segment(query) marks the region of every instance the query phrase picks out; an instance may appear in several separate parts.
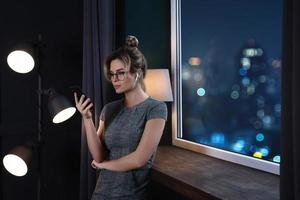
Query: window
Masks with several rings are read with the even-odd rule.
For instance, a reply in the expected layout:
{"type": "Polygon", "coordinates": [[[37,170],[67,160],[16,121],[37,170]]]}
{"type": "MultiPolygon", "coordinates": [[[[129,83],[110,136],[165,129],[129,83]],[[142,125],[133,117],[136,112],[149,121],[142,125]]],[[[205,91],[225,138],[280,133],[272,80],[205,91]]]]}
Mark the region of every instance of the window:
{"type": "Polygon", "coordinates": [[[281,81],[282,33],[283,0],[263,1],[258,0],[246,1],[222,0],[171,0],[172,38],[172,69],[175,86],[175,100],[173,112],[173,144],[182,147],[200,152],[215,157],[273,173],[279,174],[280,151],[281,81]]]}

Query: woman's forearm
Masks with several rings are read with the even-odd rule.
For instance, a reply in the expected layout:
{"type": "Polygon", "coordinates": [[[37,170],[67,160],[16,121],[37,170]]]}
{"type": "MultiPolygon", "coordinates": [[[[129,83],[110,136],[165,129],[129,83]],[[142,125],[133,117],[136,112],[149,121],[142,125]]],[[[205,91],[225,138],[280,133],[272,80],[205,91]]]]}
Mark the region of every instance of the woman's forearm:
{"type": "Polygon", "coordinates": [[[96,163],[93,161],[92,165],[95,165],[95,168],[111,170],[112,171],[118,171],[122,172],[131,170],[136,169],[141,167],[146,164],[140,160],[142,159],[138,159],[136,152],[134,152],[115,160],[104,161],[100,163],[96,161],[96,163]]]}
{"type": "Polygon", "coordinates": [[[94,160],[95,160],[98,162],[102,162],[105,158],[105,151],[101,141],[98,135],[97,135],[95,126],[93,122],[92,118],[83,118],[83,121],[86,132],[87,142],[89,150],[94,160]]]}

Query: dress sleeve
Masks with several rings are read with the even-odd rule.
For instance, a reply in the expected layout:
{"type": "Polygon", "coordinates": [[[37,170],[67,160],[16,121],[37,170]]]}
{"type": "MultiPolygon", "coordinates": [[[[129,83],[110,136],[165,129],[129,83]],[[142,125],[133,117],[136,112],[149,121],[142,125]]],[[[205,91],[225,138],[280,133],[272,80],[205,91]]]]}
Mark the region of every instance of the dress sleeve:
{"type": "Polygon", "coordinates": [[[156,105],[150,109],[150,110],[147,114],[147,120],[153,119],[156,118],[161,118],[165,120],[167,120],[167,107],[165,103],[163,102],[158,102],[160,103],[156,105]]]}
{"type": "Polygon", "coordinates": [[[106,116],[105,112],[106,114],[106,107],[108,106],[105,105],[102,110],[100,115],[100,119],[101,121],[105,121],[105,116],[106,118],[105,114],[106,116]]]}

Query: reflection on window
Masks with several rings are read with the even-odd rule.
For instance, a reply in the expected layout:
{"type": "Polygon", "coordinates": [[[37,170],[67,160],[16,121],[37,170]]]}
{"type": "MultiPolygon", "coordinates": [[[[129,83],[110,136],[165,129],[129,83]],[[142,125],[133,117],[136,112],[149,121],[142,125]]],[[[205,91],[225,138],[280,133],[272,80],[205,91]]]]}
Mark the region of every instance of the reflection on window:
{"type": "Polygon", "coordinates": [[[190,0],[181,2],[181,80],[182,88],[181,92],[182,110],[182,139],[233,152],[277,163],[280,163],[280,143],[279,139],[280,131],[281,101],[280,83],[281,79],[282,15],[282,0],[264,1],[259,0],[245,1],[221,0],[190,0]]]}

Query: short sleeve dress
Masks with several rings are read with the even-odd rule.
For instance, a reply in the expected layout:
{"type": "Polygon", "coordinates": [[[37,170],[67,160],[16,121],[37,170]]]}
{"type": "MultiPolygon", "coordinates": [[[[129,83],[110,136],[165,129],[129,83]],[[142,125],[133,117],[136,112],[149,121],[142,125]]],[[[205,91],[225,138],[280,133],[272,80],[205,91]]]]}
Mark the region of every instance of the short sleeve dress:
{"type": "MultiPolygon", "coordinates": [[[[133,152],[137,147],[142,136],[145,125],[148,120],[158,118],[167,119],[167,108],[165,103],[154,99],[149,96],[146,100],[132,107],[124,107],[124,99],[112,102],[104,106],[101,115],[101,119],[105,122],[107,119],[110,111],[115,111],[114,116],[109,124],[105,129],[104,136],[104,144],[108,151],[108,156],[107,160],[114,160],[133,152]]],[[[155,152],[148,161],[144,167],[124,172],[120,172],[103,169],[100,170],[96,186],[91,200],[136,200],[147,199],[147,189],[150,179],[150,171],[153,163],[155,152]]]]}

